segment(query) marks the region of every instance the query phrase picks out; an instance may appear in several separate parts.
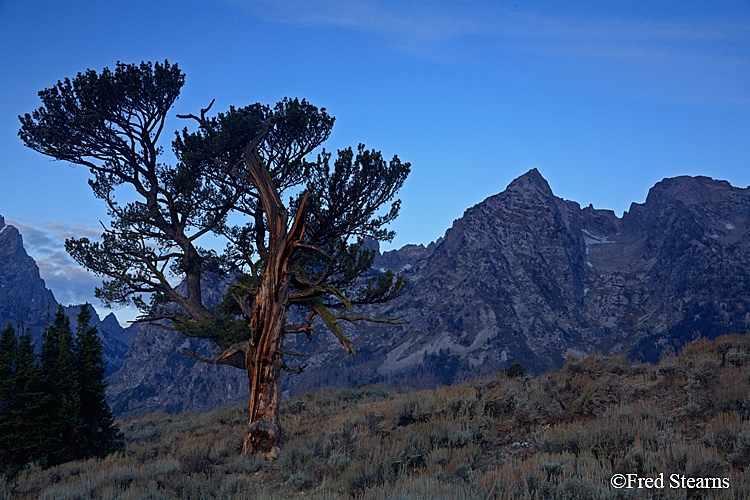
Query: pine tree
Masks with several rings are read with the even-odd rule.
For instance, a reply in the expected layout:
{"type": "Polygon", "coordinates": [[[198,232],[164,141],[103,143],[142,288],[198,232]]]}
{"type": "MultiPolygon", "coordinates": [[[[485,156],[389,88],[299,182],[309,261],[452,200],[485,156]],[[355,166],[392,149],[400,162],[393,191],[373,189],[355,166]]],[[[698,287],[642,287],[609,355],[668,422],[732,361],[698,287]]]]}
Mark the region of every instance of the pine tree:
{"type": "Polygon", "coordinates": [[[64,322],[67,321],[69,330],[69,320],[66,315],[60,316],[60,309],[59,307],[54,319],[53,324],[48,326],[45,330],[42,337],[42,344],[40,352],[40,358],[42,374],[45,378],[51,378],[53,369],[59,354],[59,342],[60,330],[64,328],[64,322]]]}
{"type": "Polygon", "coordinates": [[[76,366],[79,391],[81,426],[77,433],[80,442],[80,446],[77,451],[77,458],[102,457],[118,448],[120,441],[119,431],[115,425],[112,412],[105,398],[105,390],[107,385],[104,381],[105,363],[102,359],[102,343],[98,336],[96,327],[90,327],[91,313],[88,304],[83,304],[77,319],[76,366]]]}
{"type": "Polygon", "coordinates": [[[102,358],[102,345],[95,327],[89,327],[91,313],[88,305],[83,305],[78,316],[76,337],[71,330],[70,321],[63,308],[59,307],[53,322],[44,333],[40,356],[36,355],[29,331],[17,338],[11,324],[0,334],[0,472],[12,477],[28,462],[35,462],[44,467],[82,458],[101,457],[120,448],[122,439],[105,398],[104,365],[102,358]]]}
{"type": "Polygon", "coordinates": [[[4,424],[2,418],[7,411],[14,383],[14,368],[17,345],[17,339],[12,324],[9,323],[0,336],[0,428],[4,424]]]}
{"type": "Polygon", "coordinates": [[[10,437],[13,433],[13,429],[10,423],[10,415],[12,408],[13,389],[15,384],[15,362],[17,347],[17,340],[13,326],[10,323],[0,336],[0,469],[4,468],[6,464],[10,459],[10,455],[8,451],[10,448],[10,437]]]}
{"type": "Polygon", "coordinates": [[[331,134],[334,117],[304,100],[286,98],[272,106],[258,103],[207,117],[211,104],[197,115],[177,115],[196,124],[198,130],[178,133],[172,145],[179,161],[168,166],[161,157],[160,135],[186,78],[176,65],[167,63],[118,64],[114,70],[87,71],[40,92],[42,107],[21,117],[20,137],[27,146],[43,154],[90,169],[93,193],[110,207],[111,223],[99,243],[76,237],[66,241],[66,250],[83,266],[108,279],[96,294],[108,304],[133,303],[143,311],[142,321],[172,320],[172,325],[186,335],[210,339],[218,348],[217,357],[205,358],[191,351],[184,352],[203,362],[228,365],[247,371],[250,394],[248,402],[249,420],[243,450],[275,459],[282,436],[279,413],[281,370],[300,374],[306,365],[289,366],[284,357],[296,355],[283,348],[284,335],[314,334],[316,316],[340,341],[348,354],[356,354],[342,324],[364,321],[397,324],[398,318],[370,318],[352,309],[391,300],[404,290],[405,279],[390,272],[367,279],[366,274],[373,264],[374,252],[365,248],[365,239],[390,240],[395,234],[386,227],[397,217],[401,202],[394,198],[409,173],[410,165],[364,147],[340,149],[335,157],[320,148],[331,134]],[[205,301],[202,290],[208,271],[222,273],[230,285],[223,304],[213,310],[205,301]],[[226,245],[222,255],[203,249],[201,241],[218,236],[226,245]],[[125,206],[116,200],[122,184],[134,189],[135,197],[125,206]],[[294,309],[307,321],[287,325],[286,315],[294,309]],[[143,293],[152,295],[150,304],[143,300],[143,293]],[[173,277],[179,277],[183,285],[175,287],[173,277]]]}
{"type": "Polygon", "coordinates": [[[42,387],[43,391],[41,420],[46,437],[45,442],[42,446],[42,465],[56,465],[75,458],[75,449],[80,445],[76,431],[81,427],[78,378],[75,369],[74,341],[69,319],[65,313],[63,307],[59,306],[52,325],[46,330],[42,347],[42,387]]]}
{"type": "MultiPolygon", "coordinates": [[[[15,356],[12,365],[12,384],[9,389],[2,420],[3,433],[0,443],[0,468],[10,477],[29,461],[40,461],[43,457],[40,446],[45,442],[46,432],[40,423],[41,399],[41,371],[31,338],[30,332],[27,330],[16,340],[14,333],[15,356]]],[[[12,327],[3,331],[3,354],[10,343],[8,332],[12,327]]]]}

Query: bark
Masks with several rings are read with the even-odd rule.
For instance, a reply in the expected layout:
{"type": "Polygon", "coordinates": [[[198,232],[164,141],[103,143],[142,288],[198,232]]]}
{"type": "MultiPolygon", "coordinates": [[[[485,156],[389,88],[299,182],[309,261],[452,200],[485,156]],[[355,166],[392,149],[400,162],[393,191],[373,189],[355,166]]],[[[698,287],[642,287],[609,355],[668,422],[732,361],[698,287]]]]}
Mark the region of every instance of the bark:
{"type": "Polygon", "coordinates": [[[281,428],[278,415],[278,408],[280,393],[280,385],[279,378],[281,366],[281,356],[279,352],[285,311],[284,303],[276,299],[273,286],[261,286],[261,291],[256,298],[251,323],[254,332],[260,332],[256,337],[256,345],[247,350],[246,365],[250,390],[248,405],[250,421],[242,452],[251,454],[262,453],[269,459],[276,458],[277,446],[281,439],[281,428]]]}
{"type": "Polygon", "coordinates": [[[295,251],[304,236],[308,197],[304,195],[292,227],[288,230],[288,212],[281,202],[269,176],[261,167],[256,154],[251,151],[246,160],[250,179],[258,190],[262,207],[266,215],[266,228],[268,235],[267,255],[258,291],[253,301],[250,320],[252,338],[245,353],[245,362],[250,390],[248,406],[249,412],[249,425],[242,452],[249,454],[263,453],[267,459],[276,459],[282,431],[279,421],[278,410],[280,395],[280,371],[283,364],[281,351],[285,316],[289,301],[290,285],[292,274],[289,269],[295,251]]]}

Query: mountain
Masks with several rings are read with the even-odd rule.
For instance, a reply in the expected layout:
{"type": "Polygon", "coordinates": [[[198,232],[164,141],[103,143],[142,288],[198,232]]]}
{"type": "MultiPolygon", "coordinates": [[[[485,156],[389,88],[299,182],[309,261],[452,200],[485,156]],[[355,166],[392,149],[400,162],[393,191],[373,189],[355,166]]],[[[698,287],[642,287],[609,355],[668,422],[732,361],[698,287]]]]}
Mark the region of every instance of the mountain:
{"type": "MultiPolygon", "coordinates": [[[[535,168],[512,182],[506,190],[467,210],[439,240],[427,246],[413,245],[376,255],[372,274],[393,270],[403,272],[409,283],[403,295],[388,304],[364,309],[361,313],[377,317],[399,317],[408,322],[400,325],[364,324],[346,329],[358,349],[356,358],[348,357],[334,336],[321,327],[312,343],[303,334],[286,336],[285,344],[290,350],[306,352],[308,367],[302,375],[285,376],[282,387],[289,396],[311,389],[332,388],[373,382],[424,387],[450,383],[460,378],[497,371],[519,361],[528,371],[539,373],[560,365],[568,355],[622,352],[638,360],[657,360],[664,347],[679,347],[697,335],[712,338],[723,333],[747,331],[750,320],[750,191],[705,177],[666,178],[651,189],[644,204],[634,204],[621,216],[556,197],[543,177],[535,168]]],[[[222,397],[240,398],[248,383],[230,367],[219,367],[240,384],[212,377],[201,364],[177,355],[184,340],[169,332],[141,327],[120,371],[111,378],[110,395],[115,407],[125,403],[131,412],[144,405],[132,392],[119,392],[119,379],[142,380],[136,391],[142,391],[162,409],[178,411],[208,406],[194,401],[201,398],[219,406],[222,397]],[[157,346],[159,355],[153,356],[146,346],[157,346]]]]}
{"type": "Polygon", "coordinates": [[[680,177],[664,180],[652,188],[644,204],[633,204],[621,219],[611,211],[582,208],[576,203],[556,198],[538,171],[533,170],[513,181],[505,191],[467,210],[442,239],[426,248],[406,247],[380,261],[404,272],[410,284],[403,296],[373,312],[390,317],[403,316],[409,323],[400,327],[366,326],[350,331],[363,357],[354,363],[323,345],[314,350],[310,365],[325,365],[325,372],[315,371],[290,383],[292,394],[311,386],[336,386],[336,378],[355,384],[377,379],[396,384],[433,384],[466,375],[496,371],[516,362],[537,373],[558,365],[569,355],[623,352],[635,359],[655,361],[665,346],[679,347],[697,335],[713,338],[722,333],[747,331],[750,319],[750,191],[705,177],[680,177]]]}
{"type": "MultiPolygon", "coordinates": [[[[16,330],[28,328],[38,348],[41,344],[41,339],[45,328],[52,320],[58,306],[53,294],[45,285],[35,261],[25,251],[22,237],[18,229],[11,225],[6,225],[4,218],[0,215],[0,328],[4,328],[9,322],[16,330]]],[[[130,342],[131,334],[120,326],[115,316],[111,313],[102,321],[92,306],[92,323],[98,330],[103,342],[103,358],[107,363],[106,376],[119,369],[130,342]]],[[[80,305],[65,307],[74,329],[77,315],[80,309],[80,305]]]]}
{"type": "Polygon", "coordinates": [[[34,260],[25,251],[21,234],[14,226],[5,224],[4,218],[0,215],[0,327],[4,328],[10,322],[16,330],[29,328],[32,334],[32,338],[38,342],[46,325],[50,322],[57,308],[57,304],[51,291],[47,289],[34,260]]]}
{"type": "MultiPolygon", "coordinates": [[[[133,333],[130,328],[123,328],[113,313],[108,314],[102,321],[96,310],[93,306],[89,305],[92,315],[92,325],[97,327],[99,337],[102,341],[103,359],[107,364],[106,367],[105,378],[121,368],[124,357],[127,352],[131,342],[133,333]]],[[[66,313],[71,320],[71,325],[75,328],[77,316],[80,312],[81,305],[73,305],[64,307],[66,313]]]]}
{"type": "Polygon", "coordinates": [[[177,333],[153,324],[141,324],[131,327],[137,329],[130,348],[123,361],[122,368],[108,378],[107,398],[115,415],[131,418],[142,416],[156,412],[179,413],[186,411],[207,411],[229,405],[236,405],[248,402],[249,388],[246,372],[227,366],[219,366],[202,363],[181,354],[183,347],[208,357],[211,351],[209,342],[202,339],[188,339],[180,337],[177,333]]]}

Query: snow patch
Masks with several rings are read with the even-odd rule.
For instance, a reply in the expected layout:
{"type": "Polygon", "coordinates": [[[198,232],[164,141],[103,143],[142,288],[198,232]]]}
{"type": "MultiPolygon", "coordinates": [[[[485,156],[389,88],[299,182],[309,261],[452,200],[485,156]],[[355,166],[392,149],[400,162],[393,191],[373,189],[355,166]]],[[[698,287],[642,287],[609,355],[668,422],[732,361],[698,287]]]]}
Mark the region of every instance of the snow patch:
{"type": "Polygon", "coordinates": [[[725,223],[725,225],[726,229],[730,230],[735,229],[735,226],[731,223],[725,223]]]}
{"type": "Polygon", "coordinates": [[[596,236],[592,234],[585,229],[582,229],[585,244],[587,247],[594,244],[612,244],[616,242],[607,240],[607,238],[605,237],[596,236]]]}
{"type": "Polygon", "coordinates": [[[403,271],[410,270],[412,268],[411,264],[406,263],[402,268],[403,271]]]}
{"type": "Polygon", "coordinates": [[[586,357],[586,353],[582,352],[582,351],[571,348],[568,348],[565,352],[565,358],[570,357],[572,357],[576,359],[582,359],[586,357]]]}

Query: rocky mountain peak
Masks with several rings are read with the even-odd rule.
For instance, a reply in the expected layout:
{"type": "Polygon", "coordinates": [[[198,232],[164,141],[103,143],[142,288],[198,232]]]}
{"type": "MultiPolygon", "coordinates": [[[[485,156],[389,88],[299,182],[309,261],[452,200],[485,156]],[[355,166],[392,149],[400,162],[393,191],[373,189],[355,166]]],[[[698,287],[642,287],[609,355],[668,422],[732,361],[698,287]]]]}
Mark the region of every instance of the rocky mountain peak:
{"type": "Polygon", "coordinates": [[[722,180],[716,180],[712,178],[703,176],[681,176],[662,180],[649,190],[646,204],[654,204],[658,205],[665,202],[679,201],[688,206],[720,202],[735,192],[747,191],[740,188],[733,187],[729,182],[722,180]]]}
{"type": "Polygon", "coordinates": [[[544,198],[554,196],[548,183],[536,168],[534,168],[511,182],[502,194],[507,196],[517,193],[527,196],[533,196],[541,194],[544,198]]]}
{"type": "Polygon", "coordinates": [[[14,226],[5,224],[4,218],[0,215],[0,328],[4,328],[9,322],[16,328],[29,328],[35,340],[40,338],[46,321],[50,316],[50,307],[56,307],[56,302],[51,292],[47,289],[34,260],[25,251],[21,234],[14,226]]]}
{"type": "MultiPolygon", "coordinates": [[[[709,337],[733,331],[745,331],[750,324],[750,271],[747,265],[750,240],[750,191],[705,177],[666,179],[653,188],[646,204],[634,204],[634,210],[621,220],[611,211],[586,207],[554,196],[547,182],[535,168],[512,182],[506,190],[468,209],[410,275],[408,288],[402,296],[382,308],[383,315],[402,315],[410,324],[391,328],[366,326],[351,331],[351,337],[368,346],[361,351],[372,353],[371,366],[388,381],[399,384],[430,380],[430,372],[444,365],[459,366],[468,374],[504,368],[516,360],[535,372],[560,364],[566,355],[623,351],[637,358],[653,360],[666,344],[677,348],[698,331],[709,337]]],[[[312,366],[319,356],[346,372],[347,360],[332,362],[335,352],[326,350],[312,357],[312,366]]],[[[360,364],[357,369],[360,376],[366,372],[360,364]]],[[[366,380],[354,377],[356,384],[366,380]]]]}

